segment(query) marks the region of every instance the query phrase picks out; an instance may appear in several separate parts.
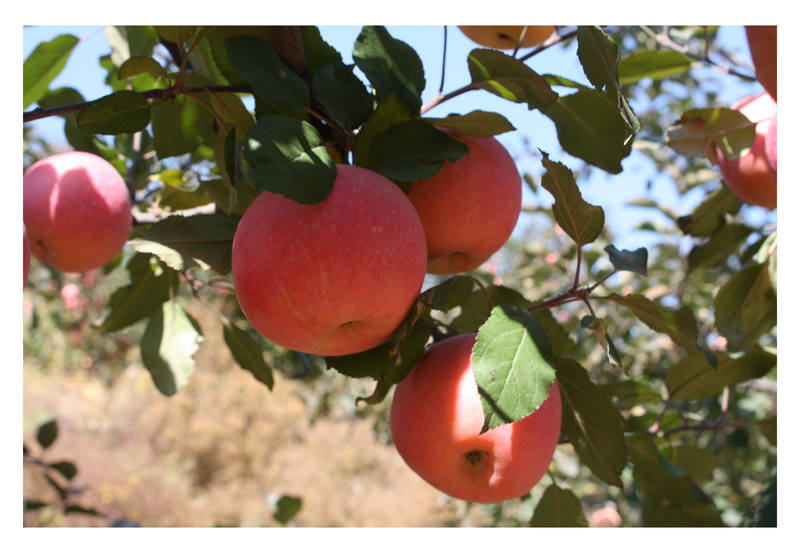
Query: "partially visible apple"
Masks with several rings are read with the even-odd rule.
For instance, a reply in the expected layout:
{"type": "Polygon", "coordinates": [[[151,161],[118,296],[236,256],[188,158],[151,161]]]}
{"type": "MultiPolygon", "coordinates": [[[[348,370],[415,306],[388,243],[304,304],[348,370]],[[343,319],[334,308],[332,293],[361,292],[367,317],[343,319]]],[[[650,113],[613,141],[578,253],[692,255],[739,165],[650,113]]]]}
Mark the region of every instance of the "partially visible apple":
{"type": "Polygon", "coordinates": [[[132,221],[130,197],[126,184],[117,170],[101,157],[83,151],[73,151],[51,155],[33,164],[25,173],[23,179],[23,217],[33,253],[46,264],[61,271],[78,273],[101,266],[110,261],[120,252],[128,238],[132,221]]]}
{"type": "Polygon", "coordinates": [[[477,334],[471,333],[446,338],[428,348],[408,375],[397,385],[391,407],[390,420],[392,438],[399,453],[409,467],[435,488],[452,497],[479,503],[493,503],[520,497],[529,491],[541,478],[548,468],[558,442],[561,422],[561,396],[557,382],[553,383],[547,398],[534,413],[518,421],[502,425],[480,434],[484,419],[480,396],[472,371],[470,357],[477,334]]]}
{"type": "Polygon", "coordinates": [[[479,45],[496,49],[514,49],[519,41],[521,48],[533,47],[546,41],[555,31],[555,26],[526,26],[502,26],[458,26],[464,35],[479,45]],[[524,37],[520,43],[520,36],[524,37]]]}
{"type": "Polygon", "coordinates": [[[776,115],[776,103],[768,93],[764,92],[757,95],[749,96],[733,104],[731,108],[739,111],[755,124],[755,139],[749,151],[740,157],[733,159],[727,159],[721,149],[717,148],[717,158],[722,176],[726,184],[742,201],[774,210],[777,205],[777,183],[768,162],[765,146],[765,138],[771,121],[776,115]]]}
{"type": "Polygon", "coordinates": [[[777,102],[777,26],[745,26],[746,35],[757,80],[771,96],[777,102]]]}
{"type": "Polygon", "coordinates": [[[769,165],[774,177],[777,179],[777,115],[775,115],[770,122],[765,137],[765,149],[769,165]]]}
{"type": "Polygon", "coordinates": [[[278,194],[263,191],[246,210],[235,232],[232,249],[232,274],[237,297],[241,307],[252,326],[267,339],[286,348],[317,355],[336,356],[364,351],[387,341],[408,312],[420,291],[425,275],[427,253],[423,228],[413,206],[401,189],[385,177],[361,167],[337,164],[337,174],[330,194],[318,205],[303,205],[278,194]]]}
{"type": "Polygon", "coordinates": [[[522,192],[521,179],[513,159],[504,147],[494,137],[470,137],[447,131],[451,137],[468,145],[469,153],[453,163],[448,162],[432,177],[412,184],[409,197],[419,215],[425,230],[428,252],[428,272],[434,274],[449,274],[473,270],[481,265],[507,241],[514,229],[521,210],[522,192]]]}
{"type": "Polygon", "coordinates": [[[29,237],[28,237],[26,228],[23,223],[23,288],[27,282],[30,263],[30,258],[31,254],[29,237]]]}

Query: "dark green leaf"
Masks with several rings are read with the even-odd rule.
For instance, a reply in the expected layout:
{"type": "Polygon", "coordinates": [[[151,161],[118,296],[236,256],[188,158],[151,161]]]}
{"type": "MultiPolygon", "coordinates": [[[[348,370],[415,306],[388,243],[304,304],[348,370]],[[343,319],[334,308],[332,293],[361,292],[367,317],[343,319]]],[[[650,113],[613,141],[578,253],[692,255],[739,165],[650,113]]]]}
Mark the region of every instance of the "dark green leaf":
{"type": "Polygon", "coordinates": [[[300,510],[302,506],[302,498],[284,495],[277,499],[274,509],[273,514],[274,519],[282,524],[286,524],[294,518],[300,510]]]}
{"type": "Polygon", "coordinates": [[[467,59],[473,87],[485,90],[512,102],[521,103],[526,103],[529,109],[541,109],[558,101],[558,96],[550,87],[546,80],[523,62],[498,50],[477,48],[471,51],[467,59]]]}
{"type": "Polygon", "coordinates": [[[36,437],[37,441],[42,448],[45,449],[49,448],[54,442],[58,436],[58,424],[56,420],[51,420],[45,423],[44,423],[38,427],[36,437]]]}
{"type": "Polygon", "coordinates": [[[452,138],[446,133],[420,120],[411,120],[392,127],[376,137],[371,153],[373,161],[377,166],[379,172],[390,179],[401,182],[412,182],[430,178],[438,172],[446,161],[455,162],[469,152],[468,147],[462,142],[452,138]]]}
{"type": "Polygon", "coordinates": [[[619,64],[619,77],[621,84],[630,84],[646,78],[657,80],[687,72],[691,66],[692,62],[687,56],[674,50],[663,49],[665,50],[638,50],[626,56],[619,64]]]}
{"type": "Polygon", "coordinates": [[[330,116],[348,130],[355,129],[362,125],[372,112],[373,106],[372,97],[362,82],[353,72],[352,66],[346,66],[340,62],[327,64],[319,68],[313,77],[312,88],[315,98],[323,105],[330,116]]]}
{"type": "Polygon", "coordinates": [[[414,49],[407,44],[394,38],[381,26],[364,26],[357,38],[353,51],[353,59],[375,89],[378,102],[382,103],[388,98],[393,96],[413,114],[418,113],[421,106],[421,94],[425,86],[425,78],[422,62],[414,49]]]}
{"type": "Polygon", "coordinates": [[[133,133],[145,129],[150,122],[151,110],[149,103],[143,96],[135,92],[127,90],[121,90],[95,100],[80,111],[77,116],[77,122],[79,129],[87,133],[100,134],[110,134],[133,133]]]}
{"type": "Polygon", "coordinates": [[[61,34],[49,41],[40,43],[29,55],[23,63],[23,109],[36,102],[47,94],[49,85],[63,70],[74,48],[79,42],[78,38],[70,34],[61,34]]]}
{"type": "Polygon", "coordinates": [[[717,329],[728,341],[727,345],[728,351],[738,351],[757,341],[760,336],[774,327],[777,321],[777,296],[770,283],[769,266],[764,263],[751,265],[732,276],[718,291],[714,304],[715,321],[717,329]]]}
{"type": "Polygon", "coordinates": [[[619,83],[618,66],[620,58],[619,46],[604,33],[599,26],[578,26],[577,41],[578,45],[577,54],[584,72],[594,87],[600,91],[606,91],[611,99],[616,100],[619,96],[619,83]]]}
{"type": "MultiPolygon", "coordinates": [[[[192,152],[201,144],[213,125],[213,116],[204,106],[194,99],[184,95],[179,95],[171,101],[152,107],[152,129],[155,149],[160,158],[170,157],[192,152]]],[[[208,102],[208,96],[204,94],[206,103],[208,102]]]]}
{"type": "Polygon", "coordinates": [[[80,514],[101,517],[105,515],[92,508],[78,505],[67,505],[64,509],[64,514],[80,514]]]}
{"type": "Polygon", "coordinates": [[[629,380],[606,383],[598,386],[605,394],[616,398],[616,405],[618,409],[629,409],[638,405],[657,403],[663,402],[662,396],[647,384],[643,382],[629,380]]]}
{"type": "Polygon", "coordinates": [[[77,469],[75,465],[71,462],[65,461],[60,461],[62,462],[51,463],[47,466],[57,471],[62,475],[68,480],[72,480],[77,473],[77,469]]]}
{"type": "Polygon", "coordinates": [[[718,458],[716,453],[712,451],[698,447],[685,445],[671,446],[663,449],[661,454],[680,470],[692,478],[697,484],[702,484],[712,479],[714,470],[718,464],[718,458]]]}
{"type": "Polygon", "coordinates": [[[267,191],[280,194],[301,204],[316,204],[325,199],[332,188],[336,175],[335,165],[324,145],[323,140],[311,124],[292,117],[278,116],[268,116],[261,118],[249,133],[244,155],[251,167],[249,174],[258,190],[267,191]]]}
{"type": "Polygon", "coordinates": [[[155,254],[171,268],[180,271],[197,258],[222,275],[229,273],[231,269],[231,248],[239,217],[225,214],[199,214],[187,217],[179,215],[172,216],[158,222],[139,233],[138,237],[129,241],[129,245],[137,251],[155,254]]]}
{"type": "Polygon", "coordinates": [[[541,184],[554,197],[553,212],[556,221],[561,227],[576,243],[580,247],[594,241],[603,230],[604,222],[604,213],[601,207],[592,205],[585,201],[581,195],[572,172],[563,163],[551,161],[547,153],[542,152],[543,158],[542,162],[547,172],[542,178],[541,184]]]}
{"type": "Polygon", "coordinates": [[[552,349],[547,336],[539,324],[524,310],[509,305],[501,305],[493,309],[489,318],[479,329],[471,357],[472,370],[481,396],[485,420],[481,433],[506,423],[517,421],[533,413],[548,397],[555,375],[551,362],[552,349]]]}
{"type": "Polygon", "coordinates": [[[423,120],[433,125],[451,130],[463,135],[479,137],[489,137],[516,130],[514,126],[502,115],[498,113],[479,110],[475,110],[463,115],[451,114],[443,118],[423,118],[423,120]]]}
{"type": "Polygon", "coordinates": [[[300,32],[303,42],[303,46],[306,63],[309,73],[314,74],[318,68],[331,63],[342,63],[342,58],[338,51],[322,39],[319,29],[315,26],[299,26],[300,32]]]}
{"type": "Polygon", "coordinates": [[[730,386],[749,380],[762,377],[775,367],[777,359],[775,355],[767,352],[758,347],[754,347],[741,357],[731,357],[725,354],[718,354],[719,362],[716,370],[710,367],[702,353],[693,354],[686,357],[673,366],[667,374],[666,383],[671,397],[690,399],[698,399],[715,396],[722,392],[725,387],[730,386]]]}
{"type": "Polygon", "coordinates": [[[622,483],[619,476],[627,461],[626,449],[621,418],[603,391],[590,380],[585,369],[572,359],[558,358],[555,363],[556,373],[562,399],[562,430],[572,444],[581,461],[599,478],[609,484],[621,487],[622,483]]]}
{"type": "Polygon", "coordinates": [[[24,499],[24,511],[31,511],[40,509],[46,507],[50,505],[50,503],[44,502],[37,500],[24,499]]]}
{"type": "Polygon", "coordinates": [[[769,280],[773,290],[777,293],[777,229],[767,237],[761,245],[757,253],[755,258],[758,263],[766,263],[769,280]]]}
{"type": "Polygon", "coordinates": [[[532,304],[517,291],[503,286],[491,285],[482,289],[474,290],[462,303],[461,313],[449,324],[459,333],[475,332],[489,316],[493,307],[500,304],[511,305],[521,308],[527,308],[532,304]]]}
{"type": "Polygon", "coordinates": [[[725,262],[728,257],[736,252],[755,229],[743,224],[731,223],[723,226],[704,243],[693,247],[688,256],[688,272],[703,268],[714,267],[725,262]]]}
{"type": "Polygon", "coordinates": [[[150,374],[157,389],[166,396],[171,396],[186,385],[194,369],[194,361],[193,356],[197,350],[202,339],[202,335],[196,321],[181,307],[174,302],[163,303],[150,318],[146,326],[140,342],[142,362],[150,374]]]}
{"type": "Polygon", "coordinates": [[[295,113],[309,105],[310,95],[307,84],[283,62],[273,48],[264,41],[252,36],[242,35],[229,38],[224,42],[231,65],[251,86],[255,95],[274,113],[295,113]]]}
{"type": "Polygon", "coordinates": [[[530,523],[531,527],[589,527],[588,522],[583,512],[580,500],[572,491],[560,488],[555,484],[551,484],[545,491],[537,505],[530,523]]]}
{"type": "Polygon", "coordinates": [[[726,223],[726,214],[734,214],[738,212],[742,204],[741,200],[728,187],[723,185],[705,198],[694,210],[691,214],[680,217],[676,221],[681,230],[686,234],[697,237],[710,236],[726,223]]]}
{"type": "Polygon", "coordinates": [[[635,483],[638,489],[645,497],[642,513],[644,524],[650,526],[723,526],[720,515],[712,500],[686,475],[661,455],[651,437],[644,435],[633,435],[626,438],[627,447],[633,463],[635,483]]]}
{"type": "Polygon", "coordinates": [[[777,446],[777,417],[772,417],[758,422],[758,427],[760,431],[764,436],[773,446],[777,446]]]}
{"type": "Polygon", "coordinates": [[[223,332],[224,340],[228,347],[235,361],[244,369],[253,374],[256,379],[264,384],[271,390],[274,382],[271,368],[265,363],[261,347],[253,339],[249,334],[230,323],[224,325],[223,332]]]}
{"type": "Polygon", "coordinates": [[[114,64],[119,67],[128,59],[135,56],[150,56],[155,46],[158,42],[158,36],[154,27],[150,26],[106,26],[106,38],[112,50],[111,57],[114,64]]]}
{"type": "Polygon", "coordinates": [[[167,72],[156,60],[149,56],[135,56],[126,60],[118,69],[118,78],[122,79],[134,76],[143,73],[148,73],[165,80],[168,78],[167,72]]]}
{"type": "Polygon", "coordinates": [[[109,303],[110,311],[99,327],[109,332],[119,330],[150,316],[164,302],[169,300],[178,283],[177,273],[153,262],[148,254],[137,253],[128,262],[126,267],[130,275],[130,283],[119,288],[112,294],[109,303]]]}
{"type": "Polygon", "coordinates": [[[560,97],[557,101],[542,108],[542,112],[554,122],[560,144],[566,152],[608,172],[616,174],[622,171],[621,160],[630,154],[632,143],[632,130],[620,111],[619,106],[610,100],[602,93],[595,90],[583,89],[573,94],[560,97]]]}
{"type": "Polygon", "coordinates": [[[603,249],[609,256],[611,262],[616,270],[632,271],[642,275],[647,276],[647,262],[648,254],[647,249],[643,247],[633,251],[627,250],[618,250],[614,245],[609,245],[603,249]]]}
{"type": "Polygon", "coordinates": [[[394,96],[390,96],[381,103],[368,119],[358,134],[353,154],[355,165],[376,170],[377,166],[373,152],[375,141],[378,137],[392,127],[411,120],[413,115],[394,96]]]}
{"type": "Polygon", "coordinates": [[[755,124],[739,111],[726,108],[705,108],[686,111],[678,121],[668,128],[666,135],[666,143],[677,152],[683,155],[693,157],[703,157],[708,155],[708,149],[713,143],[721,149],[727,158],[734,159],[747,152],[752,145],[755,138],[755,124]]]}
{"type": "Polygon", "coordinates": [[[463,304],[472,293],[476,283],[473,277],[465,275],[457,275],[447,279],[443,282],[426,290],[418,297],[417,302],[422,304],[432,309],[443,311],[447,311],[463,304]]]}

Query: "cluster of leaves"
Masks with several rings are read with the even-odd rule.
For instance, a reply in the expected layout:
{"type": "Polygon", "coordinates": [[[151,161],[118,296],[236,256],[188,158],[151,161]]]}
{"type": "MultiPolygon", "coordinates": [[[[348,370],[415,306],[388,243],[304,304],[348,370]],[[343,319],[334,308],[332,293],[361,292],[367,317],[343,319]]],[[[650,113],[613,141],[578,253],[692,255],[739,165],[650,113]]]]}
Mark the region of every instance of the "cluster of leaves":
{"type": "MultiPolygon", "coordinates": [[[[130,281],[113,292],[99,330],[114,332],[145,322],[140,354],[159,391],[175,394],[190,378],[203,331],[182,304],[187,288],[197,297],[198,286],[229,286],[231,241],[239,218],[256,194],[266,189],[305,204],[322,202],[333,184],[337,163],[351,162],[382,174],[400,185],[432,176],[448,161],[458,160],[467,151],[441,129],[477,136],[492,136],[515,129],[503,115],[479,110],[437,118],[424,117],[422,63],[412,47],[392,37],[384,27],[363,27],[353,47],[351,66],[312,27],[109,27],[110,54],[100,59],[113,93],[88,103],[73,89],[48,89],[78,41],[66,34],[38,47],[25,62],[24,107],[38,103],[28,116],[58,115],[64,118],[64,135],[73,147],[106,157],[124,174],[142,214],[123,266],[130,281]],[[213,202],[213,213],[196,211],[213,202]]],[[[739,201],[716,180],[716,189],[688,215],[670,214],[651,200],[639,200],[641,207],[661,210],[693,244],[685,267],[676,244],[660,244],[653,273],[646,249],[619,250],[606,238],[604,210],[583,200],[573,172],[542,151],[542,186],[553,198],[552,209],[539,209],[571,239],[564,259],[575,259],[575,267],[543,267],[523,251],[504,278],[509,285],[485,282],[479,274],[454,276],[424,291],[390,341],[368,352],[323,360],[326,366],[353,378],[372,378],[376,384],[366,403],[378,404],[411,368],[429,342],[455,333],[478,332],[472,367],[484,400],[485,430],[535,412],[556,378],[564,400],[563,435],[594,480],[626,490],[622,472],[629,465],[644,525],[721,525],[718,507],[700,487],[714,464],[700,445],[674,442],[695,430],[720,431],[729,423],[718,398],[739,384],[766,375],[777,363],[773,352],[776,305],[776,233],[742,222],[739,201]],[[552,310],[579,307],[587,311],[570,322],[555,318],[552,310]],[[707,340],[712,332],[727,339],[727,351],[711,352],[707,340]],[[607,362],[619,368],[612,379],[595,368],[607,362]],[[622,280],[630,290],[620,294],[609,285],[622,280]],[[702,424],[688,421],[683,413],[703,414],[702,424]],[[555,283],[543,298],[541,280],[555,283]],[[676,298],[670,310],[658,299],[676,298]],[[585,264],[591,284],[580,282],[585,264]],[[653,293],[656,280],[668,293],[653,293]],[[536,280],[535,297],[525,279],[536,280]],[[694,313],[714,313],[698,321],[694,313]],[[719,287],[720,273],[730,277],[719,287]]],[[[519,56],[477,47],[466,56],[471,82],[436,101],[479,89],[539,111],[552,121],[563,151],[597,169],[616,175],[635,144],[670,176],[694,167],[713,141],[731,156],[751,146],[754,127],[726,108],[685,109],[667,125],[657,117],[659,106],[640,114],[628,101],[642,91],[659,98],[662,78],[691,83],[692,55],[652,44],[652,32],[635,38],[627,53],[619,45],[631,42],[625,30],[578,27],[573,33],[562,30],[558,42],[577,41],[577,57],[589,84],[535,72],[525,61],[541,49],[519,56]],[[665,137],[672,151],[647,147],[665,137]]],[[[232,359],[271,389],[274,376],[262,353],[265,345],[239,315],[220,315],[232,359]]],[[[571,491],[554,484],[542,495],[533,523],[585,522],[572,507],[581,503],[571,491]]],[[[769,435],[771,421],[758,421],[769,435]]]]}

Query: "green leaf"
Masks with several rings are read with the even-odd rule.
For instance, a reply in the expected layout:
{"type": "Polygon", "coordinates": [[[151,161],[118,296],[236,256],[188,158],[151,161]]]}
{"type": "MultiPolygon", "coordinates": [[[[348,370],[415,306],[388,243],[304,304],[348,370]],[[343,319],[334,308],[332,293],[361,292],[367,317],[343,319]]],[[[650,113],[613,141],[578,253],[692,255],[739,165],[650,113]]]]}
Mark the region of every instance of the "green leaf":
{"type": "Polygon", "coordinates": [[[373,162],[377,165],[378,172],[390,179],[400,182],[414,182],[432,177],[439,171],[446,161],[453,162],[468,154],[468,147],[462,142],[453,138],[429,124],[419,120],[411,120],[392,127],[376,137],[371,153],[373,162]]]}
{"type": "Polygon", "coordinates": [[[249,372],[260,382],[266,385],[268,389],[272,390],[274,382],[272,370],[264,360],[262,349],[254,339],[245,331],[240,329],[231,323],[224,325],[223,332],[224,340],[230,351],[234,359],[241,367],[249,372]]]}
{"type": "Polygon", "coordinates": [[[716,370],[709,366],[701,352],[687,356],[672,367],[667,374],[666,384],[670,393],[670,397],[688,399],[699,399],[718,396],[725,387],[732,386],[745,381],[762,377],[776,366],[777,357],[756,346],[750,349],[746,354],[736,357],[731,357],[726,354],[718,354],[719,362],[716,370]]]}
{"type": "Polygon", "coordinates": [[[555,375],[551,365],[552,349],[547,336],[539,324],[524,310],[509,305],[501,305],[493,309],[489,318],[479,329],[471,357],[472,369],[481,397],[485,420],[481,433],[506,423],[517,421],[533,413],[548,397],[555,375]]]}
{"type": "Polygon", "coordinates": [[[37,441],[42,448],[46,449],[50,447],[58,437],[58,424],[56,420],[51,420],[45,423],[44,423],[38,427],[36,437],[37,441]]]}
{"type": "Polygon", "coordinates": [[[71,34],[61,34],[49,41],[40,43],[29,55],[25,60],[23,66],[23,109],[36,102],[46,95],[50,84],[63,70],[73,50],[80,40],[71,34]]]}
{"type": "Polygon", "coordinates": [[[695,482],[661,455],[651,437],[639,434],[627,437],[626,442],[633,464],[634,481],[638,490],[645,496],[642,512],[643,523],[648,526],[723,526],[720,515],[712,499],[703,492],[695,482]]]}
{"type": "Polygon", "coordinates": [[[758,263],[766,263],[769,280],[773,290],[777,293],[777,229],[767,237],[759,249],[755,258],[758,263]]]}
{"type": "Polygon", "coordinates": [[[676,219],[679,228],[686,234],[697,237],[703,237],[710,236],[726,223],[726,214],[736,214],[741,207],[742,202],[728,187],[723,185],[705,198],[694,210],[691,214],[680,217],[676,219]]]}
{"type": "Polygon", "coordinates": [[[356,129],[364,123],[372,112],[373,108],[373,100],[363,83],[353,72],[353,68],[340,62],[327,64],[319,68],[313,77],[312,86],[314,97],[322,104],[329,115],[347,130],[356,129]]]}
{"type": "Polygon", "coordinates": [[[61,462],[51,463],[47,466],[57,471],[68,480],[72,480],[77,473],[77,468],[73,463],[66,461],[62,461],[61,462]]]}
{"type": "Polygon", "coordinates": [[[541,111],[554,122],[560,144],[566,152],[610,173],[616,174],[622,171],[621,161],[630,154],[633,134],[631,127],[621,113],[618,105],[607,98],[603,93],[589,89],[582,89],[575,93],[567,96],[558,97],[558,101],[543,107],[541,111]]]}
{"type": "Polygon", "coordinates": [[[648,253],[646,248],[642,247],[633,251],[627,250],[618,250],[614,245],[609,245],[603,249],[609,256],[611,262],[616,270],[631,271],[642,275],[647,276],[647,263],[648,253]]]}
{"type": "Polygon", "coordinates": [[[665,333],[678,345],[690,352],[697,351],[697,322],[689,307],[685,306],[675,311],[666,309],[641,294],[631,294],[624,297],[614,293],[604,298],[629,309],[638,319],[657,332],[665,333]]]}
{"type": "Polygon", "coordinates": [[[619,46],[597,26],[578,26],[577,41],[578,45],[577,54],[584,72],[591,83],[598,91],[606,91],[611,99],[615,100],[620,96],[618,66],[620,59],[619,46]]]}
{"type": "Polygon", "coordinates": [[[622,419],[603,391],[590,380],[585,369],[573,359],[559,358],[555,362],[556,374],[562,398],[562,430],[572,444],[581,461],[599,478],[609,484],[621,487],[620,473],[627,463],[626,448],[623,431],[622,419]]]}
{"type": "Polygon", "coordinates": [[[560,488],[555,484],[551,484],[545,491],[537,505],[530,523],[531,527],[589,527],[588,522],[583,512],[580,500],[572,491],[560,488]]]}
{"type": "Polygon", "coordinates": [[[335,164],[326,150],[322,139],[311,124],[292,117],[280,116],[268,116],[261,118],[248,134],[244,155],[251,168],[249,174],[258,190],[267,191],[280,194],[301,204],[316,204],[325,199],[332,188],[336,175],[335,164]]]}
{"type": "Polygon", "coordinates": [[[186,385],[194,369],[194,361],[193,356],[199,347],[202,337],[198,324],[183,308],[173,301],[163,304],[150,318],[146,326],[140,342],[142,362],[150,374],[157,389],[166,396],[171,396],[186,385]]]}
{"type": "Polygon", "coordinates": [[[693,62],[685,55],[676,50],[638,50],[628,55],[619,62],[619,75],[620,83],[624,85],[634,83],[646,78],[657,80],[687,72],[690,68],[693,62]]]}
{"type": "Polygon", "coordinates": [[[769,264],[761,263],[751,265],[732,276],[718,291],[714,303],[715,322],[718,332],[728,340],[727,347],[729,351],[739,351],[756,342],[760,336],[772,329],[777,324],[777,296],[770,283],[769,264]]]}
{"type": "Polygon", "coordinates": [[[390,96],[381,103],[368,119],[358,134],[353,152],[354,158],[354,164],[363,167],[377,170],[377,163],[373,151],[377,137],[392,127],[411,120],[412,116],[396,97],[390,96]]]}
{"type": "Polygon", "coordinates": [[[693,446],[683,445],[677,446],[670,446],[661,450],[662,455],[679,469],[690,477],[699,484],[712,480],[714,470],[718,464],[718,458],[716,453],[707,449],[693,446]]]}
{"type": "Polygon", "coordinates": [[[425,86],[425,79],[423,65],[415,50],[407,44],[392,37],[383,26],[364,26],[356,39],[352,55],[357,66],[365,75],[375,90],[378,103],[382,103],[390,97],[394,97],[413,114],[417,114],[421,106],[421,94],[425,86]]]}
{"type": "Polygon", "coordinates": [[[84,132],[96,134],[109,134],[134,133],[145,129],[150,122],[151,116],[151,110],[149,102],[141,95],[135,92],[127,90],[120,90],[91,102],[78,113],[77,118],[78,128],[84,132]]]}
{"type": "Polygon", "coordinates": [[[515,103],[526,103],[529,109],[541,109],[558,101],[558,96],[550,87],[546,80],[523,62],[498,50],[476,48],[469,53],[467,61],[473,87],[482,89],[515,103]]]}
{"type": "Polygon", "coordinates": [[[752,233],[755,229],[747,225],[735,223],[731,223],[723,226],[713,234],[709,240],[702,244],[693,247],[688,256],[688,266],[687,273],[703,268],[714,267],[725,262],[730,255],[734,254],[752,233]]]}
{"type": "Polygon", "coordinates": [[[662,396],[647,384],[643,382],[628,380],[605,383],[598,386],[598,388],[608,395],[616,398],[616,405],[617,409],[629,409],[638,405],[661,403],[664,401],[662,396]]]}
{"type": "Polygon", "coordinates": [[[286,524],[294,518],[300,510],[302,506],[302,499],[298,497],[284,495],[277,499],[273,512],[273,516],[275,520],[282,524],[286,524]]]}
{"type": "Polygon", "coordinates": [[[111,331],[119,330],[150,316],[154,312],[166,301],[170,299],[178,284],[177,273],[151,261],[151,256],[147,254],[136,253],[128,262],[126,267],[130,275],[130,283],[119,288],[112,294],[109,302],[110,312],[99,326],[102,330],[111,331]]]}
{"type": "MultiPolygon", "coordinates": [[[[154,146],[159,159],[192,152],[203,142],[204,138],[210,131],[214,123],[213,117],[209,111],[195,99],[184,95],[179,95],[170,101],[153,107],[151,116],[154,146]]],[[[208,100],[208,95],[201,95],[207,104],[208,100]]]]}
{"type": "Polygon", "coordinates": [[[307,68],[310,74],[316,73],[317,69],[327,64],[342,62],[342,58],[339,52],[322,39],[319,29],[315,26],[299,26],[300,32],[303,42],[303,46],[307,68]]]}
{"type": "Polygon", "coordinates": [[[248,83],[257,97],[274,113],[295,113],[309,106],[310,96],[308,85],[282,61],[273,48],[264,41],[253,36],[242,35],[229,38],[224,42],[231,65],[248,83]]]}
{"type": "Polygon", "coordinates": [[[542,152],[543,156],[542,162],[547,172],[542,177],[541,184],[554,197],[553,214],[557,223],[576,243],[580,247],[594,241],[602,231],[604,226],[604,213],[601,207],[592,205],[583,199],[578,188],[573,174],[564,164],[550,160],[547,153],[542,152]]]}
{"type": "Polygon", "coordinates": [[[170,267],[180,272],[194,260],[198,259],[210,266],[213,270],[222,275],[228,274],[231,269],[231,248],[239,217],[225,214],[200,214],[187,217],[179,215],[171,216],[141,231],[136,239],[129,241],[129,245],[137,251],[155,254],[170,267]]]}
{"type": "Polygon", "coordinates": [[[106,38],[111,48],[111,59],[115,66],[120,67],[127,60],[132,57],[139,56],[150,56],[154,48],[158,42],[158,36],[154,27],[150,26],[106,26],[106,38]]]}
{"type": "Polygon", "coordinates": [[[714,144],[720,148],[728,159],[735,159],[749,151],[755,139],[755,124],[739,111],[726,108],[705,108],[686,111],[679,120],[667,129],[665,141],[674,150],[680,154],[691,157],[703,157],[708,155],[709,148],[714,144]]]}
{"type": "Polygon", "coordinates": [[[456,132],[462,135],[480,137],[490,137],[515,130],[515,128],[503,115],[493,112],[488,112],[481,110],[475,110],[463,115],[451,114],[443,118],[423,118],[422,120],[438,127],[442,127],[456,132]]]}
{"type": "Polygon", "coordinates": [[[128,59],[119,67],[117,75],[119,79],[127,78],[144,73],[148,73],[165,80],[169,79],[166,71],[156,60],[149,56],[135,56],[128,59]]]}

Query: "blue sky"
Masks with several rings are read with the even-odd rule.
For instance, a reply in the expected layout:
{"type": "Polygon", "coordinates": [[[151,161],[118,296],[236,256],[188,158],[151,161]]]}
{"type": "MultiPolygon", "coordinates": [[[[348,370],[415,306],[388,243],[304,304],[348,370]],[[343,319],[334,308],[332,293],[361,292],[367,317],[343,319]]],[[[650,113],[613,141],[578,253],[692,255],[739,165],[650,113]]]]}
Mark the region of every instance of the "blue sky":
{"type": "MultiPolygon", "coordinates": [[[[653,234],[633,230],[638,223],[655,215],[653,211],[625,206],[629,200],[648,195],[681,214],[688,213],[699,198],[691,197],[680,204],[674,184],[665,179],[652,179],[652,172],[644,157],[635,152],[623,162],[623,172],[615,176],[597,170],[589,180],[579,182],[584,199],[605,209],[607,224],[615,234],[617,247],[631,249],[649,245],[654,238],[653,234]],[[645,188],[647,181],[653,181],[649,192],[645,188]]],[[[459,96],[429,111],[428,116],[443,116],[451,112],[466,113],[477,108],[502,113],[518,130],[497,137],[518,159],[519,172],[529,172],[536,176],[542,173],[540,158],[524,155],[523,135],[536,147],[548,152],[551,158],[573,167],[577,166],[576,161],[562,151],[557,141],[553,124],[537,111],[529,111],[522,105],[512,104],[483,91],[476,91],[459,96]]],[[[51,87],[70,86],[77,89],[89,100],[111,92],[103,83],[105,72],[98,64],[98,58],[109,51],[103,26],[66,27],[50,26],[34,26],[23,29],[23,58],[39,43],[66,32],[82,38],[61,75],[52,83],[51,87]]],[[[423,102],[432,98],[438,89],[441,75],[443,28],[439,25],[413,26],[391,26],[387,29],[393,36],[413,46],[422,60],[426,77],[426,88],[423,94],[423,102]]],[[[454,26],[449,26],[444,92],[456,89],[470,81],[465,56],[476,45],[470,41],[454,26]]],[[[581,82],[587,82],[578,63],[574,43],[569,49],[552,48],[534,57],[529,63],[538,73],[553,73],[581,82]]],[[[346,62],[351,62],[352,47],[360,30],[360,26],[320,26],[324,39],[341,52],[346,62]]],[[[721,100],[731,103],[748,94],[760,92],[760,87],[732,76],[724,78],[725,88],[720,91],[721,100]]],[[[749,59],[743,26],[726,26],[720,31],[719,39],[730,49],[749,59]]],[[[61,118],[53,117],[33,123],[43,135],[55,138],[63,137],[61,118]]],[[[553,199],[543,190],[534,196],[525,187],[525,202],[549,206],[553,199]]],[[[746,213],[756,222],[775,217],[760,208],[749,208],[746,213]]],[[[713,70],[700,68],[699,72],[713,70]]]]}

